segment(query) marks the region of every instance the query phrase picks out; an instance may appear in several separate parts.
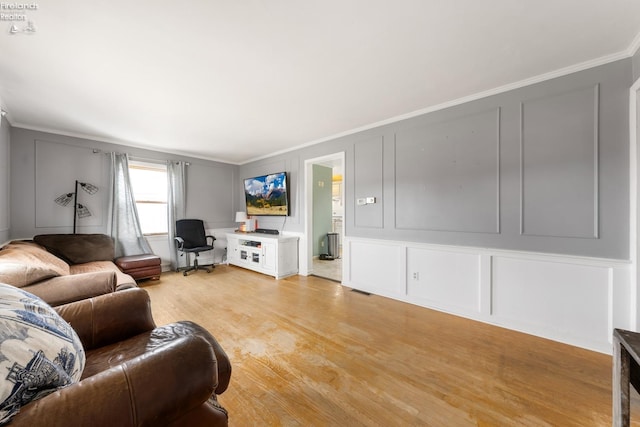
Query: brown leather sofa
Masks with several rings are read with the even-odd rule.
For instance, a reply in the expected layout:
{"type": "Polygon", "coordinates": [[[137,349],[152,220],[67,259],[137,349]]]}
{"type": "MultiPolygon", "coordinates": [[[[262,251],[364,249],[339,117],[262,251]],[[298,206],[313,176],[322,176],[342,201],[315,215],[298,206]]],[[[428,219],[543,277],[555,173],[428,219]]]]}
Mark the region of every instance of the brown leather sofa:
{"type": "Polygon", "coordinates": [[[30,426],[39,425],[68,427],[73,426],[228,426],[227,412],[217,401],[217,396],[225,391],[229,383],[231,372],[229,359],[214,337],[201,327],[191,322],[182,322],[156,327],[151,314],[148,294],[143,289],[137,288],[100,296],[56,307],[58,312],[77,332],[86,352],[86,363],[80,381],[23,406],[9,426],[30,426]]]}
{"type": "Polygon", "coordinates": [[[114,243],[111,237],[101,234],[49,234],[35,236],[32,241],[12,241],[0,249],[0,282],[19,287],[41,298],[50,305],[55,306],[119,290],[137,287],[135,280],[129,275],[121,272],[114,262],[114,243]]]}
{"type": "Polygon", "coordinates": [[[102,234],[44,234],[33,237],[33,242],[47,249],[46,250],[69,264],[71,274],[77,274],[107,271],[112,271],[116,273],[116,290],[122,290],[138,286],[132,276],[122,272],[115,264],[115,245],[112,237],[102,234]]]}

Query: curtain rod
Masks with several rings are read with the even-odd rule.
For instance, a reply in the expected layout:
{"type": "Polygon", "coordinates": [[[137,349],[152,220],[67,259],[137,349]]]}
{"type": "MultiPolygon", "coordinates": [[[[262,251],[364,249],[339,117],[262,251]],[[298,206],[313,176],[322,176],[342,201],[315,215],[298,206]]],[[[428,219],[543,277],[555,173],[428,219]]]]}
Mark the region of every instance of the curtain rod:
{"type": "MultiPolygon", "coordinates": [[[[109,152],[104,151],[99,149],[93,149],[93,154],[101,153],[109,155],[110,154],[127,154],[131,159],[135,161],[152,162],[160,162],[165,163],[168,161],[174,162],[178,162],[178,160],[169,159],[165,160],[161,159],[157,159],[147,158],[139,156],[131,155],[129,153],[109,152]]],[[[190,166],[192,164],[189,162],[184,162],[186,166],[190,166]]]]}

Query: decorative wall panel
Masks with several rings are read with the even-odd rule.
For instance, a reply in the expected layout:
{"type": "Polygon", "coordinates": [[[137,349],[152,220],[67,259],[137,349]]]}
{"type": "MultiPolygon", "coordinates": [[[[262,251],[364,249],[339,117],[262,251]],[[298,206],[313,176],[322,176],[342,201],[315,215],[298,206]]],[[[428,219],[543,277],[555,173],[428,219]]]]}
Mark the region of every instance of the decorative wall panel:
{"type": "Polygon", "coordinates": [[[90,183],[98,187],[98,193],[91,195],[78,188],[78,203],[87,207],[91,213],[91,216],[77,220],[77,233],[83,233],[83,227],[103,225],[103,219],[108,197],[104,174],[105,156],[101,153],[94,153],[92,149],[54,142],[35,140],[35,190],[36,228],[57,227],[73,227],[73,202],[66,206],[60,206],[54,202],[57,197],[66,193],[73,193],[75,186],[75,180],[90,183]]]}
{"type": "Polygon", "coordinates": [[[499,233],[499,196],[500,109],[493,109],[479,113],[440,123],[400,130],[396,135],[395,173],[396,205],[396,228],[403,229],[499,233]]]}
{"type": "Polygon", "coordinates": [[[383,228],[383,222],[383,137],[375,137],[358,142],[354,146],[354,170],[353,170],[355,198],[354,203],[354,223],[355,227],[383,228]],[[367,198],[375,198],[375,203],[369,203],[362,205],[358,205],[358,199],[365,199],[367,198]]]}
{"type": "Polygon", "coordinates": [[[609,267],[567,262],[560,258],[547,261],[513,257],[496,256],[493,260],[492,315],[503,323],[522,329],[568,341],[577,341],[594,347],[608,341],[612,330],[611,296],[613,292],[609,267]]]}
{"type": "Polygon", "coordinates": [[[521,233],[528,235],[563,237],[598,238],[598,97],[599,86],[596,85],[555,96],[525,101],[521,106],[521,233]]]}
{"type": "Polygon", "coordinates": [[[351,287],[357,289],[373,293],[396,296],[401,296],[405,294],[404,281],[405,270],[404,247],[383,243],[378,244],[374,243],[349,242],[345,240],[347,256],[344,260],[348,260],[347,277],[343,278],[345,282],[349,282],[351,287]]]}
{"type": "Polygon", "coordinates": [[[411,298],[415,298],[436,307],[444,309],[456,309],[479,313],[480,309],[480,258],[478,254],[430,250],[409,247],[407,251],[407,295],[411,298]]]}

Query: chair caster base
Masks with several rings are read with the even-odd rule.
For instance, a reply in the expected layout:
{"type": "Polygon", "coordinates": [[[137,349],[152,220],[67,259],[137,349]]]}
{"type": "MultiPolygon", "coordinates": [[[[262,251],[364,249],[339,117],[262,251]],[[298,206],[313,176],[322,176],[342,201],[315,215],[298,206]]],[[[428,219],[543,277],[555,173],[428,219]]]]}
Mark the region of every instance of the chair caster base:
{"type": "MultiPolygon", "coordinates": [[[[203,270],[207,272],[207,273],[211,273],[212,271],[215,267],[215,265],[211,265],[210,267],[206,266],[194,266],[183,271],[183,276],[188,276],[188,272],[189,273],[193,271],[203,270]]],[[[179,269],[176,271],[180,271],[179,269]]]]}

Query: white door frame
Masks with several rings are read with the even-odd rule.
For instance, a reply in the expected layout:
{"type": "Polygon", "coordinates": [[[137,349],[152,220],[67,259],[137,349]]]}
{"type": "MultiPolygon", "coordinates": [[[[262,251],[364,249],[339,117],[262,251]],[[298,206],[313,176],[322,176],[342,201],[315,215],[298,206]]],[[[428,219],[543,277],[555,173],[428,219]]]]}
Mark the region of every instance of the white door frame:
{"type": "MultiPolygon", "coordinates": [[[[343,190],[341,195],[342,201],[342,206],[344,206],[344,197],[345,193],[344,189],[345,177],[345,151],[305,160],[304,172],[305,180],[304,221],[304,238],[300,248],[300,274],[306,276],[312,273],[313,238],[313,179],[313,164],[324,163],[328,161],[341,161],[343,168],[343,190]]],[[[345,218],[346,208],[343,212],[342,231],[340,236],[345,236],[345,218]]],[[[347,261],[343,259],[343,271],[347,261]]]]}
{"type": "Polygon", "coordinates": [[[631,324],[633,329],[637,331],[640,330],[640,311],[640,294],[639,289],[640,283],[639,270],[638,266],[640,262],[638,245],[639,239],[638,233],[640,221],[638,203],[640,199],[639,191],[640,187],[638,169],[640,163],[638,146],[639,144],[638,138],[640,135],[638,117],[638,111],[640,100],[640,78],[634,82],[630,89],[629,107],[630,161],[630,243],[631,277],[630,302],[631,324]]]}

